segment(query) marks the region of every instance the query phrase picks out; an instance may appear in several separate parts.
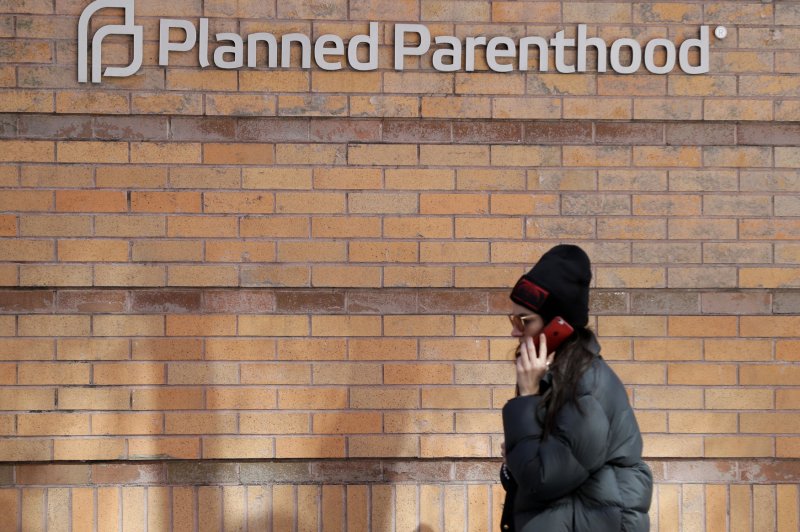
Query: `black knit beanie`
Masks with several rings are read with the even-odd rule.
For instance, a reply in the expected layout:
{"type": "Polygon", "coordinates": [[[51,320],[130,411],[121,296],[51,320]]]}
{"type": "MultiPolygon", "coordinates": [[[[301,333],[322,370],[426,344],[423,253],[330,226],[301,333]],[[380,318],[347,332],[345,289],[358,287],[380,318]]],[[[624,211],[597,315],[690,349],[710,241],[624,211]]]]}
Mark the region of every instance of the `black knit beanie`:
{"type": "Polygon", "coordinates": [[[530,271],[521,277],[510,294],[511,300],[533,311],[541,316],[546,324],[554,318],[560,316],[575,328],[585,327],[588,323],[589,301],[589,287],[592,276],[590,258],[580,247],[573,245],[557,245],[544,254],[530,271]]]}

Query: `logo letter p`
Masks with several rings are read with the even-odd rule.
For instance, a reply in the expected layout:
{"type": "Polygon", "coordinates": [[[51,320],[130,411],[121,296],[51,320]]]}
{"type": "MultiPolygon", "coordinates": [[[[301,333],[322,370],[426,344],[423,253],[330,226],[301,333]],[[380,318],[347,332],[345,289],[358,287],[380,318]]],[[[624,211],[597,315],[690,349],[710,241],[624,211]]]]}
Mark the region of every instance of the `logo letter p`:
{"type": "Polygon", "coordinates": [[[101,28],[96,32],[92,40],[92,70],[91,83],[100,83],[102,74],[108,77],[127,77],[137,72],[141,66],[143,54],[143,28],[134,24],[134,0],[96,0],[87,6],[81,14],[78,26],[78,82],[83,83],[88,81],[87,65],[88,57],[88,29],[91,18],[99,10],[105,8],[120,8],[124,10],[125,23],[121,25],[108,25],[101,28]],[[131,35],[133,39],[133,61],[126,67],[108,67],[102,72],[102,40],[109,35],[131,35]]]}

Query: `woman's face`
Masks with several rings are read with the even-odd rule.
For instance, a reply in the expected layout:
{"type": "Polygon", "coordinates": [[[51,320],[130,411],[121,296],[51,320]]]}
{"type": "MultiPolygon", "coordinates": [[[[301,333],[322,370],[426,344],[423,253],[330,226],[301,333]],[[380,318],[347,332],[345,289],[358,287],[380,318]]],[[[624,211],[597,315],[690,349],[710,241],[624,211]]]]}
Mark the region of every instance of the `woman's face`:
{"type": "Polygon", "coordinates": [[[521,343],[526,337],[533,337],[539,334],[544,327],[543,318],[529,309],[515,303],[512,309],[512,313],[520,317],[529,316],[531,317],[524,320],[524,330],[520,330],[512,326],[511,336],[518,338],[521,343]]]}

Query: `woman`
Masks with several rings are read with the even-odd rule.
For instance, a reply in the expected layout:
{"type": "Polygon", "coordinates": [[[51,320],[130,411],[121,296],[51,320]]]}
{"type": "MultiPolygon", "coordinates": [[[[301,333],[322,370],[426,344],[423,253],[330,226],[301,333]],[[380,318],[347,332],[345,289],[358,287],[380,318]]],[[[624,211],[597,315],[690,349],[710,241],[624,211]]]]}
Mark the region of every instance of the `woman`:
{"type": "Polygon", "coordinates": [[[516,363],[517,375],[517,395],[503,407],[505,442],[501,479],[507,492],[501,529],[522,532],[609,532],[650,530],[648,513],[652,492],[652,474],[641,458],[643,441],[623,384],[599,355],[600,347],[593,333],[587,329],[589,285],[591,280],[590,259],[578,246],[559,245],[544,254],[534,268],[519,280],[510,295],[513,302],[512,335],[519,340],[516,363]],[[575,330],[553,353],[548,354],[547,341],[542,331],[551,320],[561,317],[575,330]]]}

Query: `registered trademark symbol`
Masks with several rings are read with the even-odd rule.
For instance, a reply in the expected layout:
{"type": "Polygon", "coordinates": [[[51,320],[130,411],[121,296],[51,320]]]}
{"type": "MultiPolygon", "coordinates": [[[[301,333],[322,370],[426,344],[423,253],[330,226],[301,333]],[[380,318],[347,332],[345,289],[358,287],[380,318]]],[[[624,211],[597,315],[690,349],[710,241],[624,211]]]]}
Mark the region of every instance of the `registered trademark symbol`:
{"type": "Polygon", "coordinates": [[[717,27],[716,27],[714,32],[715,36],[719,39],[724,39],[727,35],[727,28],[723,26],[719,26],[717,27]]]}

